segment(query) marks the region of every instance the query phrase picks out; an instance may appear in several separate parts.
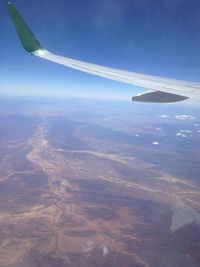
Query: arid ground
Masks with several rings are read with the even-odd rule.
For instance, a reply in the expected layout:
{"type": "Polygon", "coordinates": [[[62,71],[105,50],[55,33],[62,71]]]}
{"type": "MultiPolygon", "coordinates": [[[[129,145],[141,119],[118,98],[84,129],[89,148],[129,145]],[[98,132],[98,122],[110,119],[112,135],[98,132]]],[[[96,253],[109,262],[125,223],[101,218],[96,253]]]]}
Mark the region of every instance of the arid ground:
{"type": "Polygon", "coordinates": [[[65,99],[61,100],[0,99],[0,267],[7,267],[125,267],[200,267],[200,116],[198,108],[188,106],[187,110],[181,105],[150,105],[121,102],[65,99]]]}

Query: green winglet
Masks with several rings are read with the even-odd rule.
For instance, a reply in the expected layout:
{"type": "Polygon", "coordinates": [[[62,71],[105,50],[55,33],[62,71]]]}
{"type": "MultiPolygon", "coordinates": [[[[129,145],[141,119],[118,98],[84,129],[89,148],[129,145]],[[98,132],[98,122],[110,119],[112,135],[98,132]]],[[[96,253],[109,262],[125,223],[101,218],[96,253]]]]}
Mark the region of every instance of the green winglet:
{"type": "Polygon", "coordinates": [[[6,5],[8,11],[11,18],[13,22],[18,35],[23,46],[26,51],[30,53],[33,53],[39,50],[44,50],[43,48],[32,32],[23,19],[17,10],[14,5],[9,2],[7,2],[6,5]]]}

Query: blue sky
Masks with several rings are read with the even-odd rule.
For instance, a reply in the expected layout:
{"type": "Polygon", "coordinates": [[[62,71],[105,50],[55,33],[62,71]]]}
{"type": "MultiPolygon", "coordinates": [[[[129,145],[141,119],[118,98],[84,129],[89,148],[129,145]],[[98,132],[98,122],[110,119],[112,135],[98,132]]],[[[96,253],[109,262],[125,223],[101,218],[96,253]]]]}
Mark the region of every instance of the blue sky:
{"type": "MultiPolygon", "coordinates": [[[[44,47],[50,51],[58,54],[98,64],[150,74],[200,82],[200,0],[104,0],[99,1],[93,0],[59,0],[55,1],[43,0],[14,0],[13,2],[44,47]]],[[[0,94],[23,95],[60,95],[91,96],[103,98],[117,98],[129,100],[132,95],[136,92],[133,86],[119,83],[95,77],[73,70],[68,69],[59,65],[28,55],[22,48],[3,3],[0,2],[0,34],[1,38],[0,85],[0,94]]]]}

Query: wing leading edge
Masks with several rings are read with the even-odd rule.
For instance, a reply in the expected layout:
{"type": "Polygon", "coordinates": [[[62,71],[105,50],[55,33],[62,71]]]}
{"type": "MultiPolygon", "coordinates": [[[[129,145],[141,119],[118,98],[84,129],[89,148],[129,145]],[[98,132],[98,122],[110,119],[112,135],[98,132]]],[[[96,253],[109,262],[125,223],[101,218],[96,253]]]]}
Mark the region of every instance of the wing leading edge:
{"type": "Polygon", "coordinates": [[[100,77],[110,79],[116,81],[134,85],[147,89],[152,91],[132,98],[133,101],[152,102],[164,103],[181,101],[191,97],[191,98],[195,98],[200,99],[200,84],[196,83],[172,79],[159,77],[150,75],[146,75],[134,72],[126,71],[122,70],[98,65],[65,57],[53,54],[43,48],[21,16],[17,10],[14,5],[9,2],[6,5],[6,6],[15,27],[17,33],[22,44],[26,51],[32,55],[63,65],[67,67],[71,68],[87,73],[100,77]]]}

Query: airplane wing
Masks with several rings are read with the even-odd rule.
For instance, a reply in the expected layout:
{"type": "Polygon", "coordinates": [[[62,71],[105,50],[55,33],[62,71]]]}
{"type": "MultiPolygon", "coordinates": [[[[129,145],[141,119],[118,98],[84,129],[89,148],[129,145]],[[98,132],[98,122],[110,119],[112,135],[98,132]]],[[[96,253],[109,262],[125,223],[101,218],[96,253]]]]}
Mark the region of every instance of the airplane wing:
{"type": "Polygon", "coordinates": [[[149,102],[165,103],[181,101],[189,98],[193,98],[200,99],[200,83],[196,83],[192,82],[160,77],[150,75],[146,75],[134,72],[126,71],[122,70],[98,65],[65,57],[54,54],[44,49],[40,43],[36,38],[19,13],[13,4],[7,1],[6,6],[9,13],[13,22],[18,35],[21,42],[26,51],[32,55],[57,63],[65,66],[71,68],[97,76],[105,78],[120,82],[135,85],[149,90],[147,91],[149,92],[135,96],[131,99],[134,101],[149,102]]]}

